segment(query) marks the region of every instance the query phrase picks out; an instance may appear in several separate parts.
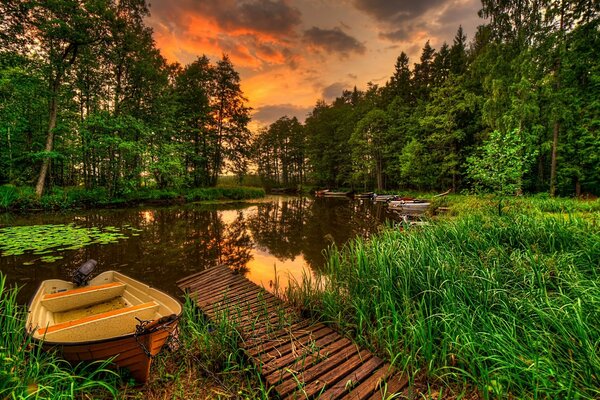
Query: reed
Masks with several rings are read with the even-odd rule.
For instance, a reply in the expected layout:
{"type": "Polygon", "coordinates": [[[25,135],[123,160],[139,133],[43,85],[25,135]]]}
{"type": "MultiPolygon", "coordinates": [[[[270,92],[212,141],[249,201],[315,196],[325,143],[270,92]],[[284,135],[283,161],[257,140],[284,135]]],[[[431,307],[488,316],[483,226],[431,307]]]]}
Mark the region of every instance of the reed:
{"type": "Polygon", "coordinates": [[[561,218],[545,215],[536,204],[520,207],[509,201],[503,216],[498,216],[495,208],[483,205],[457,217],[445,219],[426,227],[403,231],[388,229],[368,241],[357,239],[341,249],[331,248],[323,276],[290,285],[287,295],[290,300],[321,318],[334,324],[415,377],[423,374],[454,387],[475,386],[483,398],[599,398],[600,392],[600,235],[597,225],[587,219],[572,216],[561,218]]]}
{"type": "Polygon", "coordinates": [[[115,397],[117,393],[117,387],[119,379],[116,373],[107,369],[108,362],[98,362],[72,367],[66,362],[58,358],[54,354],[43,352],[38,344],[33,342],[25,330],[26,310],[17,304],[16,297],[18,290],[14,288],[6,288],[5,283],[5,277],[0,271],[0,329],[2,333],[0,337],[0,398],[42,398],[46,399],[63,398],[72,398],[83,396],[97,398],[102,395],[115,397]]]}

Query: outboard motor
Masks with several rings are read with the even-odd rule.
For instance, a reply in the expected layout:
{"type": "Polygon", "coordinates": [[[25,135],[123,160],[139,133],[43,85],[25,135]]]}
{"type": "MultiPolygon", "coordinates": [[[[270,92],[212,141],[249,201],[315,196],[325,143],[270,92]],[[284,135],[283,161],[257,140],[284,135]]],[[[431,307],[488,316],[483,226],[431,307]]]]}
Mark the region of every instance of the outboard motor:
{"type": "Polygon", "coordinates": [[[90,259],[81,265],[73,274],[72,281],[77,286],[85,286],[91,278],[91,276],[97,265],[97,261],[90,259]]]}

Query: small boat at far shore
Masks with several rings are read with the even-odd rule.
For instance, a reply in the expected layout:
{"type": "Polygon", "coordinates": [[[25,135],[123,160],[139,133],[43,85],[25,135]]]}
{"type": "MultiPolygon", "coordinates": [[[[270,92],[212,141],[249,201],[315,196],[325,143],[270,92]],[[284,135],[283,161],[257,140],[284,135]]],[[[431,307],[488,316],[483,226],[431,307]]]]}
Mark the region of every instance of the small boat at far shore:
{"type": "Polygon", "coordinates": [[[87,282],[88,278],[97,263],[93,260],[89,260],[81,266],[74,276],[73,282],[56,279],[43,281],[30,302],[27,326],[34,340],[41,342],[44,350],[55,349],[66,360],[74,364],[84,361],[104,360],[115,357],[113,361],[117,366],[128,369],[133,377],[140,382],[144,382],[148,379],[152,357],[158,353],[176,328],[182,311],[182,305],[171,296],[116,271],[105,271],[87,282]]]}
{"type": "Polygon", "coordinates": [[[396,195],[380,195],[374,194],[373,199],[374,202],[386,202],[397,199],[399,197],[396,195]]]}
{"type": "Polygon", "coordinates": [[[332,191],[328,189],[324,189],[326,190],[321,190],[315,191],[315,196],[318,197],[346,197],[351,195],[351,192],[338,192],[332,191]]]}
{"type": "Polygon", "coordinates": [[[374,197],[375,193],[373,192],[365,192],[363,193],[359,193],[353,194],[353,197],[356,199],[370,199],[374,197]]]}
{"type": "Polygon", "coordinates": [[[424,213],[430,205],[431,203],[424,200],[412,199],[410,200],[396,200],[388,202],[388,206],[390,210],[398,211],[402,213],[411,214],[415,214],[424,213]]]}

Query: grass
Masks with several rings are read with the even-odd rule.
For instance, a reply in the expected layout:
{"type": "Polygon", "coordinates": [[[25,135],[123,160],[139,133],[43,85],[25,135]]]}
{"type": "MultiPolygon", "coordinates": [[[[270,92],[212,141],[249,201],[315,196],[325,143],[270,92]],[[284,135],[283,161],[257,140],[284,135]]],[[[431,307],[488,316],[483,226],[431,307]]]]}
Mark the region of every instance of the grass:
{"type": "Polygon", "coordinates": [[[471,203],[457,210],[453,198],[443,200],[452,207],[454,214],[426,227],[403,231],[388,229],[368,241],[358,238],[342,249],[331,248],[323,276],[291,285],[286,296],[295,304],[309,310],[314,315],[333,324],[410,374],[413,379],[424,376],[438,386],[458,388],[458,392],[474,386],[482,398],[598,398],[600,393],[600,235],[597,216],[557,218],[547,212],[597,210],[597,203],[582,205],[574,201],[559,202],[553,199],[514,199],[507,202],[502,216],[497,216],[497,202],[493,199],[469,199],[471,203]]]}
{"type": "Polygon", "coordinates": [[[0,272],[0,328],[2,332],[0,339],[0,398],[42,398],[47,399],[70,398],[85,396],[97,398],[117,395],[117,389],[120,379],[115,372],[108,370],[106,361],[72,367],[52,353],[43,352],[38,343],[33,342],[30,336],[26,333],[25,326],[27,314],[25,308],[16,304],[17,289],[5,287],[5,276],[0,272]]]}

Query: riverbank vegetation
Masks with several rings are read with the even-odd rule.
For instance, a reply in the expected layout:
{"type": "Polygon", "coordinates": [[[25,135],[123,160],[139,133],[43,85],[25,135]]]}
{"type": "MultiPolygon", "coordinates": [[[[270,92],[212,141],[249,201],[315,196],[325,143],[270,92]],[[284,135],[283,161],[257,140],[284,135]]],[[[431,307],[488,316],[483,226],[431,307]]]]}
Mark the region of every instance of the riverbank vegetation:
{"type": "Polygon", "coordinates": [[[453,212],[428,226],[387,229],[369,240],[357,239],[340,249],[332,248],[322,274],[291,286],[286,296],[297,306],[309,310],[313,316],[329,322],[406,371],[413,378],[450,391],[475,387],[483,398],[597,398],[600,394],[600,362],[597,339],[600,335],[600,260],[599,201],[588,202],[542,198],[514,199],[504,203],[503,213],[499,217],[494,199],[462,197],[463,206],[458,208],[457,197],[443,200],[452,203],[453,212]]]}
{"type": "Polygon", "coordinates": [[[254,187],[231,186],[207,187],[184,189],[140,189],[123,193],[113,198],[105,188],[88,189],[80,188],[65,188],[55,187],[39,198],[32,187],[16,187],[9,185],[0,186],[0,211],[59,210],[77,208],[93,208],[122,207],[143,204],[182,204],[188,202],[222,200],[242,200],[259,198],[265,196],[265,189],[254,187]]]}

